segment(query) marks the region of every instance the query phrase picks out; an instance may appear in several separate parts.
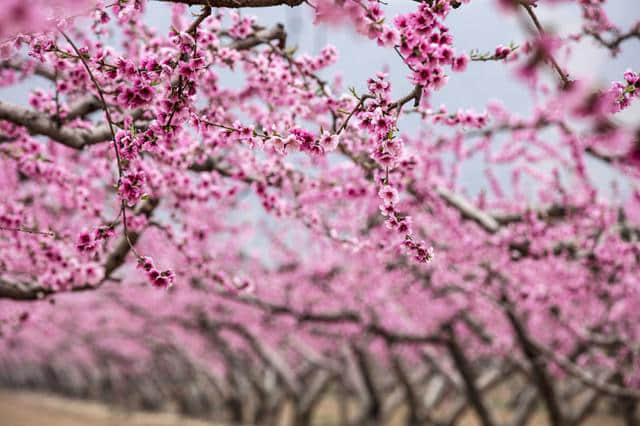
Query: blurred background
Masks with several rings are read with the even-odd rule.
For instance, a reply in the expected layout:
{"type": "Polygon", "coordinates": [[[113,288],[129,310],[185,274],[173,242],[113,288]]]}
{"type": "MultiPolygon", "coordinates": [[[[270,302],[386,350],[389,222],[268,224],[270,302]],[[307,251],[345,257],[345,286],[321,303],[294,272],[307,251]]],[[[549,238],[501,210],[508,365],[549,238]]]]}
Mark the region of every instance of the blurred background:
{"type": "MultiPolygon", "coordinates": [[[[299,52],[317,53],[327,44],[336,45],[340,59],[323,77],[332,79],[341,78],[343,90],[353,86],[359,94],[366,90],[366,79],[381,71],[388,72],[393,85],[394,99],[407,93],[413,88],[407,78],[408,70],[402,60],[389,49],[383,49],[344,26],[314,26],[310,7],[303,6],[294,8],[280,7],[241,10],[242,14],[256,16],[258,25],[269,27],[282,22],[288,34],[287,46],[297,46],[299,52]]],[[[135,414],[111,410],[100,404],[70,401],[50,396],[39,396],[3,391],[0,395],[0,426],[51,425],[185,425],[212,424],[181,419],[172,415],[135,414]]],[[[472,108],[481,112],[489,102],[498,99],[512,112],[525,116],[531,113],[535,100],[527,87],[514,79],[512,69],[501,62],[471,62],[466,73],[453,73],[446,87],[432,95],[432,106],[446,105],[449,111],[472,108]]],[[[447,21],[458,53],[475,49],[481,52],[492,52],[497,45],[521,44],[527,38],[527,30],[516,16],[499,13],[494,0],[475,0],[452,13],[447,21]]],[[[557,57],[572,78],[587,78],[597,85],[608,87],[613,80],[621,80],[626,68],[640,69],[640,43],[631,40],[617,57],[612,57],[608,51],[599,47],[589,37],[571,45],[570,57],[565,50],[557,57]]],[[[572,3],[539,8],[538,17],[549,31],[565,35],[579,32],[582,22],[579,8],[572,3]]],[[[625,29],[640,18],[639,0],[610,0],[606,8],[612,20],[625,29]]],[[[482,159],[476,157],[465,164],[458,179],[470,194],[474,194],[487,186],[482,159]]],[[[147,6],[145,22],[160,32],[169,33],[171,4],[150,1],[147,6]]],[[[14,86],[0,88],[0,99],[26,105],[30,90],[49,83],[32,77],[14,86]]],[[[589,161],[590,174],[605,187],[619,177],[606,165],[594,160],[589,161]]],[[[415,8],[415,2],[408,0],[390,0],[384,9],[389,18],[415,8]]],[[[417,134],[423,129],[418,117],[404,117],[400,123],[401,132],[417,134]]],[[[636,102],[633,106],[617,116],[619,120],[637,124],[640,120],[640,103],[636,102]]],[[[222,80],[229,85],[239,85],[242,81],[242,73],[221,72],[222,80]]],[[[552,85],[556,78],[549,69],[546,76],[552,85]]],[[[596,425],[607,426],[609,420],[601,419],[596,425]]],[[[192,6],[191,11],[196,14],[200,8],[192,6]]],[[[257,209],[245,213],[255,216],[257,209]]],[[[111,42],[118,43],[117,35],[111,42]]]]}

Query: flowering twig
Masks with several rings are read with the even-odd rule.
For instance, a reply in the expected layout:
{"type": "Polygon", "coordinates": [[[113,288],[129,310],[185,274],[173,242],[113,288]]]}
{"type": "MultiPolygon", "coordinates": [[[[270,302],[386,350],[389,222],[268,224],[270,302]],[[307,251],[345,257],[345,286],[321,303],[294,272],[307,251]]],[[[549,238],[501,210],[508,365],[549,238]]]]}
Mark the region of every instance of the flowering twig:
{"type": "MultiPolygon", "coordinates": [[[[114,124],[106,101],[101,87],[92,72],[86,60],[74,43],[60,28],[60,32],[76,53],[91,79],[97,91],[104,110],[113,143],[116,158],[118,173],[118,179],[116,184],[116,188],[120,189],[123,173],[122,163],[118,145],[115,140],[115,135],[114,124]]],[[[126,201],[122,198],[120,202],[120,210],[122,217],[123,229],[124,235],[132,250],[136,257],[140,257],[135,250],[128,233],[128,227],[126,213],[126,201]]]]}

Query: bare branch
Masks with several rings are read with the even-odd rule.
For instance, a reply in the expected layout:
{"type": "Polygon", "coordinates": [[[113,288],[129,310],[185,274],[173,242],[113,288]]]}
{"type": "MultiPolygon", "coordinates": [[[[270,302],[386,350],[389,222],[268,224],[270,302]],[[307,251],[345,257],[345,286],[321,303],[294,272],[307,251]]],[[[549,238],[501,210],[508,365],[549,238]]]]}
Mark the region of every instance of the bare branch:
{"type": "Polygon", "coordinates": [[[640,24],[636,24],[634,28],[631,29],[625,33],[619,34],[609,40],[605,40],[599,32],[593,30],[587,29],[585,30],[585,34],[587,34],[594,38],[598,43],[605,47],[614,51],[614,54],[619,48],[620,44],[627,40],[634,38],[640,39],[640,24]]]}
{"type": "Polygon", "coordinates": [[[266,7],[286,5],[292,7],[300,5],[305,1],[303,0],[157,0],[155,1],[186,4],[191,6],[196,5],[215,7],[235,8],[252,7],[258,8],[259,7],[266,7]]]}
{"type": "Polygon", "coordinates": [[[526,426],[529,422],[530,419],[535,412],[538,403],[538,399],[537,394],[534,387],[527,386],[522,396],[514,415],[513,426],[526,426]]]}
{"type": "Polygon", "coordinates": [[[93,95],[90,95],[74,103],[70,108],[69,112],[64,116],[64,121],[71,121],[77,118],[85,117],[87,115],[102,109],[102,105],[100,100],[93,95]]]}
{"type": "Polygon", "coordinates": [[[86,146],[106,141],[111,139],[111,132],[108,126],[103,124],[98,125],[91,129],[86,129],[63,127],[59,127],[55,120],[42,113],[27,109],[20,106],[7,103],[0,101],[0,120],[5,120],[24,127],[29,130],[32,134],[44,135],[62,144],[75,149],[82,149],[86,146]]]}
{"type": "MultiPolygon", "coordinates": [[[[551,63],[552,66],[557,73],[563,84],[564,89],[570,86],[571,82],[566,72],[562,70],[562,69],[554,57],[549,52],[545,52],[547,58],[551,63]]],[[[525,2],[521,2],[521,4],[525,9],[527,13],[532,20],[536,28],[542,37],[546,34],[534,11],[532,7],[529,3],[525,2]]]]}
{"type": "Polygon", "coordinates": [[[192,36],[196,36],[198,26],[208,17],[211,15],[211,6],[207,5],[203,7],[203,9],[201,14],[197,17],[187,30],[187,33],[191,34],[192,36]]]}
{"type": "Polygon", "coordinates": [[[594,388],[605,394],[616,397],[628,398],[637,400],[640,399],[640,391],[622,387],[607,383],[607,380],[597,379],[567,358],[546,347],[536,343],[535,346],[544,356],[552,360],[566,372],[586,385],[594,388]]]}
{"type": "MultiPolygon", "coordinates": [[[[28,63],[13,59],[14,60],[7,60],[0,62],[0,69],[12,69],[18,71],[24,72],[27,67],[28,63]]],[[[55,81],[56,77],[55,73],[52,69],[48,68],[41,64],[36,64],[33,70],[34,74],[49,80],[55,81]]]]}
{"type": "Polygon", "coordinates": [[[447,342],[447,347],[450,353],[454,363],[457,369],[464,381],[469,401],[475,410],[483,426],[496,426],[496,423],[486,405],[482,397],[481,391],[478,387],[472,368],[463,351],[459,344],[458,344],[452,331],[450,331],[450,337],[447,342]]]}
{"type": "Polygon", "coordinates": [[[565,420],[563,412],[559,404],[559,400],[554,387],[546,369],[541,352],[531,339],[524,325],[516,315],[510,306],[505,306],[505,310],[508,318],[514,330],[517,339],[531,367],[534,380],[541,396],[546,406],[551,426],[561,426],[565,424],[565,420]]]}
{"type": "Polygon", "coordinates": [[[437,192],[445,202],[459,211],[464,218],[472,220],[482,227],[486,231],[490,233],[496,233],[500,227],[499,223],[493,217],[472,205],[469,201],[459,195],[454,193],[443,187],[437,188],[437,192]]]}
{"type": "Polygon", "coordinates": [[[362,381],[363,389],[366,393],[366,402],[360,415],[362,421],[369,419],[375,420],[381,416],[382,406],[379,394],[373,378],[371,374],[371,370],[367,356],[364,350],[354,344],[350,345],[353,356],[354,366],[357,370],[362,381]]]}
{"type": "Polygon", "coordinates": [[[266,42],[274,40],[278,40],[281,49],[285,47],[287,34],[282,24],[278,24],[270,29],[259,30],[249,37],[235,41],[227,46],[229,48],[239,50],[247,50],[266,42]]]}

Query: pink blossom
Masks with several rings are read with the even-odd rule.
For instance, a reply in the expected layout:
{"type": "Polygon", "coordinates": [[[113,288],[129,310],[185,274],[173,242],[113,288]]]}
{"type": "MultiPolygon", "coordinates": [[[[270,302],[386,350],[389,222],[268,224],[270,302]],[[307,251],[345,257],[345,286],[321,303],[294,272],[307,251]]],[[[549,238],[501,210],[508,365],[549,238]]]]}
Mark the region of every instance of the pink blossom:
{"type": "Polygon", "coordinates": [[[396,204],[399,200],[399,195],[397,189],[394,188],[388,185],[385,185],[379,190],[378,194],[383,201],[385,205],[392,205],[396,204]]]}

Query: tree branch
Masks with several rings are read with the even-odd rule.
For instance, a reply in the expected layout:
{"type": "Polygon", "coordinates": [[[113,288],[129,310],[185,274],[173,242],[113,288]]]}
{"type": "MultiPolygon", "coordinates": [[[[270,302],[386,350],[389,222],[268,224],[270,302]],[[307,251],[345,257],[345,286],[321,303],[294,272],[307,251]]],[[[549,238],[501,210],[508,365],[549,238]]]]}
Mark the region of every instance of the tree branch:
{"type": "Polygon", "coordinates": [[[102,109],[102,105],[100,100],[93,95],[90,95],[82,99],[81,99],[71,106],[70,110],[64,117],[64,121],[71,121],[77,118],[80,118],[92,113],[98,111],[102,109]]]}
{"type": "Polygon", "coordinates": [[[111,133],[109,126],[102,124],[90,129],[59,127],[55,120],[42,113],[24,108],[20,106],[7,103],[0,101],[0,120],[5,120],[24,127],[29,130],[32,134],[44,135],[62,144],[75,149],[82,149],[86,146],[106,141],[111,139],[111,133]]]}
{"type": "Polygon", "coordinates": [[[542,353],[529,336],[524,324],[520,320],[513,311],[512,307],[505,304],[505,310],[508,318],[514,330],[517,339],[531,367],[534,380],[539,390],[539,392],[546,405],[550,423],[553,426],[562,426],[566,424],[563,412],[559,404],[559,400],[554,387],[549,377],[543,360],[542,353]]]}
{"type": "Polygon", "coordinates": [[[452,207],[456,208],[464,218],[474,221],[486,231],[490,233],[495,233],[499,230],[500,226],[496,219],[483,211],[477,208],[467,200],[461,196],[450,191],[443,187],[438,187],[436,190],[439,196],[448,204],[452,207]]]}
{"type": "Polygon", "coordinates": [[[286,5],[292,7],[301,5],[305,0],[155,0],[155,1],[185,4],[190,6],[195,5],[207,6],[214,7],[235,8],[252,7],[256,8],[286,5]]]}
{"type": "MultiPolygon", "coordinates": [[[[69,292],[77,292],[97,289],[107,280],[116,269],[123,265],[130,250],[132,245],[138,241],[140,234],[135,232],[130,232],[128,240],[124,235],[119,239],[113,250],[108,256],[104,264],[104,276],[101,282],[95,285],[87,284],[71,288],[69,292]]],[[[18,301],[31,301],[38,300],[56,293],[61,293],[50,288],[39,286],[34,286],[21,282],[15,282],[0,278],[0,299],[10,299],[18,301]]],[[[158,200],[153,199],[143,201],[136,211],[136,214],[143,214],[149,218],[158,204],[158,200]]]]}
{"type": "MultiPolygon", "coordinates": [[[[571,82],[568,77],[568,74],[563,70],[550,52],[545,52],[547,58],[551,63],[552,66],[557,73],[563,85],[563,88],[568,88],[571,82]]],[[[531,5],[527,2],[522,1],[521,4],[524,8],[536,27],[541,36],[545,36],[545,32],[534,11],[531,5]]]]}
{"type": "MultiPolygon", "coordinates": [[[[25,66],[29,62],[23,62],[16,60],[9,59],[4,61],[0,62],[0,69],[12,69],[16,71],[25,72],[25,66]]],[[[52,69],[48,68],[41,64],[36,64],[33,70],[34,74],[49,80],[51,81],[55,81],[56,77],[55,73],[52,69]]]]}
{"type": "Polygon", "coordinates": [[[594,30],[586,29],[584,32],[594,38],[598,43],[607,48],[615,51],[619,49],[620,44],[627,40],[634,38],[640,39],[640,24],[635,24],[637,25],[626,33],[616,35],[615,37],[609,40],[604,39],[601,34],[594,30]]]}
{"type": "Polygon", "coordinates": [[[260,30],[256,32],[252,35],[246,38],[235,41],[225,47],[238,50],[247,50],[266,42],[273,40],[279,40],[279,44],[280,48],[284,48],[286,41],[287,34],[282,24],[278,24],[271,28],[260,30]]]}
{"type": "Polygon", "coordinates": [[[450,353],[454,363],[464,382],[470,404],[473,406],[483,426],[495,426],[496,423],[483,400],[482,395],[476,383],[473,371],[462,349],[456,340],[452,330],[450,328],[450,337],[447,341],[447,347],[450,353]]]}

